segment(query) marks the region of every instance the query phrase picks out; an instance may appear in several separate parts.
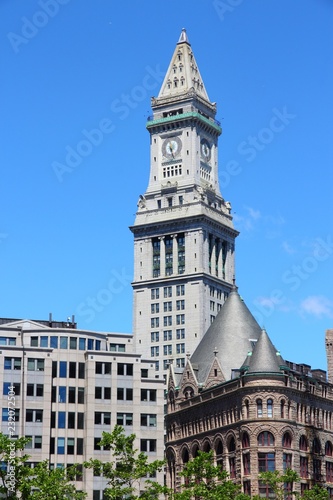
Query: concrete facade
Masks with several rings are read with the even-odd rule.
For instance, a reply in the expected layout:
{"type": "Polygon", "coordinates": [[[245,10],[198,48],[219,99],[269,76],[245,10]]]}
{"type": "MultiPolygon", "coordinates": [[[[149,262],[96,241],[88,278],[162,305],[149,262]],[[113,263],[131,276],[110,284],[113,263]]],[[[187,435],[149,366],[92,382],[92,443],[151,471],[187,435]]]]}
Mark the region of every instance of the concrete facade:
{"type": "MultiPolygon", "coordinates": [[[[0,321],[0,380],[2,413],[1,430],[5,435],[23,436],[31,436],[32,440],[26,451],[32,457],[28,460],[33,468],[34,463],[47,459],[55,466],[80,463],[92,457],[107,461],[110,457],[110,452],[99,448],[97,442],[105,431],[111,432],[115,424],[122,424],[127,434],[136,433],[135,447],[146,452],[152,460],[164,458],[164,380],[156,377],[155,364],[134,352],[132,335],[77,330],[75,323],[36,322],[27,320],[19,321],[0,321]],[[9,397],[14,392],[15,408],[9,402],[9,397]]],[[[101,477],[94,477],[92,470],[84,470],[82,478],[78,478],[76,487],[87,492],[89,499],[98,500],[102,499],[106,481],[101,477]]],[[[157,480],[163,483],[163,473],[158,473],[157,480]]]]}

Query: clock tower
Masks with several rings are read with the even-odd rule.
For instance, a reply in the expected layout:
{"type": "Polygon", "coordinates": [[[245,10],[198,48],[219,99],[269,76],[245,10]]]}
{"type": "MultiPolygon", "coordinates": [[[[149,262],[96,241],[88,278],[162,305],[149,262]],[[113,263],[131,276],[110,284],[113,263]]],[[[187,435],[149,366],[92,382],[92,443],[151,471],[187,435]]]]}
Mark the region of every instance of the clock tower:
{"type": "Polygon", "coordinates": [[[230,204],[224,200],[220,192],[218,176],[218,138],[223,131],[216,117],[216,104],[210,101],[197,65],[185,30],[182,31],[158,96],[151,100],[153,114],[146,124],[150,137],[150,177],[145,195],[140,195],[135,222],[131,229],[134,235],[133,330],[137,350],[156,361],[156,370],[165,373],[170,362],[177,368],[185,367],[187,353],[192,353],[220,309],[233,286],[234,278],[234,243],[238,233],[233,227],[230,204]]]}

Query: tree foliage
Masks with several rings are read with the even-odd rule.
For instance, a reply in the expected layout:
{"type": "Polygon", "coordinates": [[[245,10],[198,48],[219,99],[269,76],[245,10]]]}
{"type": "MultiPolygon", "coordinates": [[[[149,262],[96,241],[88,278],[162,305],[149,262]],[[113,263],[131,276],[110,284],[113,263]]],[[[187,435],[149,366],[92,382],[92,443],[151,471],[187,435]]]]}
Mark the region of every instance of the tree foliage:
{"type": "Polygon", "coordinates": [[[30,440],[30,438],[25,438],[11,439],[0,432],[0,458],[2,466],[0,473],[1,482],[0,487],[0,492],[4,498],[15,498],[25,500],[62,500],[66,498],[73,500],[81,500],[87,497],[86,493],[78,491],[70,481],[73,480],[78,471],[77,466],[73,466],[66,469],[62,468],[51,469],[47,460],[39,463],[33,469],[26,463],[30,456],[23,452],[25,446],[30,440]]]}
{"type": "Polygon", "coordinates": [[[162,470],[165,462],[162,460],[148,461],[148,456],[142,452],[139,453],[134,447],[135,433],[126,437],[123,427],[116,425],[111,433],[103,432],[100,445],[111,450],[112,461],[103,461],[96,459],[91,459],[83,465],[88,468],[92,468],[96,474],[102,474],[108,481],[108,485],[104,492],[104,497],[116,500],[123,498],[127,500],[134,500],[138,499],[153,500],[160,498],[159,495],[168,491],[165,487],[154,481],[148,478],[162,470]]]}
{"type": "Polygon", "coordinates": [[[220,468],[218,465],[214,465],[214,460],[213,451],[205,452],[199,451],[197,456],[186,464],[183,470],[180,474],[185,480],[182,486],[182,491],[174,494],[171,498],[175,500],[191,500],[194,498],[197,500],[218,500],[222,499],[227,500],[246,500],[250,498],[246,495],[240,493],[240,487],[228,479],[228,473],[220,468]]]}

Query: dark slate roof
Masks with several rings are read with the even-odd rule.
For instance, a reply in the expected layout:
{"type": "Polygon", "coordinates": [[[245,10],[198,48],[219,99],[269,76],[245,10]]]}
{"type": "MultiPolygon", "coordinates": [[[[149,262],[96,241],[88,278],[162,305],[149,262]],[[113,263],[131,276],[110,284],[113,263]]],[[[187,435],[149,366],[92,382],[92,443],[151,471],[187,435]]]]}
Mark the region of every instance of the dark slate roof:
{"type": "Polygon", "coordinates": [[[208,374],[215,356],[215,352],[220,364],[226,381],[232,379],[232,369],[240,369],[249,351],[252,351],[253,347],[251,340],[257,341],[261,333],[260,327],[239,295],[236,286],[232,291],[213,322],[208,329],[195,350],[190,359],[199,383],[204,383],[208,374]]]}
{"type": "Polygon", "coordinates": [[[279,352],[277,350],[272,343],[266,331],[262,330],[261,334],[256,344],[253,349],[252,355],[247,357],[244,363],[244,368],[247,374],[264,373],[281,373],[281,365],[284,365],[285,363],[279,352]]]}

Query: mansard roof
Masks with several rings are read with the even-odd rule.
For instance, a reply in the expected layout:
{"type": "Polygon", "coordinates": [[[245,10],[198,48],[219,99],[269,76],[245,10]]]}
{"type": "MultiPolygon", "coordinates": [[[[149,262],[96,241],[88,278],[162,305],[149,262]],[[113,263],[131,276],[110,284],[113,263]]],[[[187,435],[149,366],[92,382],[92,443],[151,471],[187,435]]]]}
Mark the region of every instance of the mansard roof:
{"type": "Polygon", "coordinates": [[[199,383],[203,384],[205,383],[215,357],[217,357],[226,381],[232,379],[232,370],[239,370],[243,364],[248,352],[252,351],[254,343],[259,339],[261,332],[261,328],[239,295],[235,286],[213,322],[210,326],[195,350],[190,359],[199,383]]]}
{"type": "Polygon", "coordinates": [[[206,90],[190,45],[185,28],[182,31],[174,52],[159,93],[158,98],[176,96],[192,89],[200,96],[209,101],[208,95],[206,90]]]}
{"type": "Polygon", "coordinates": [[[281,373],[281,366],[286,364],[283,359],[272,343],[266,331],[262,330],[260,336],[253,349],[252,354],[247,357],[242,368],[248,375],[252,374],[273,373],[281,373]]]}

